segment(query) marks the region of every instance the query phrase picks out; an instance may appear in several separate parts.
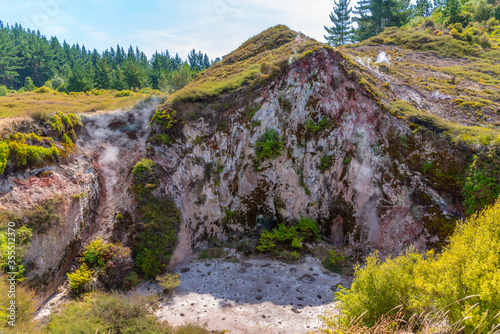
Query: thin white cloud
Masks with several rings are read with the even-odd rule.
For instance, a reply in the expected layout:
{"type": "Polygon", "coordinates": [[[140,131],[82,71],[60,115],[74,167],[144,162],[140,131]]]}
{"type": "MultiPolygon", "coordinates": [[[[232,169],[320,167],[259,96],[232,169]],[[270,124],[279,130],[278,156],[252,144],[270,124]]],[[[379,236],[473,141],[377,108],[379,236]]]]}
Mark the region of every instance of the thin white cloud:
{"type": "Polygon", "coordinates": [[[103,31],[99,31],[96,27],[87,26],[83,26],[82,29],[83,33],[89,37],[90,39],[98,41],[98,42],[107,41],[111,40],[113,38],[108,33],[103,31]]]}
{"type": "Polygon", "coordinates": [[[214,0],[210,1],[198,0],[187,0],[180,2],[153,0],[145,0],[141,7],[117,0],[89,0],[90,5],[84,5],[74,0],[32,0],[15,2],[0,0],[1,19],[11,24],[18,22],[31,29],[38,29],[47,36],[55,35],[61,40],[65,39],[70,43],[84,44],[91,49],[95,48],[101,51],[118,43],[122,46],[136,45],[149,56],[156,50],[161,51],[167,49],[172,53],[178,52],[184,58],[191,49],[201,50],[213,58],[227,54],[236,48],[249,38],[276,24],[286,24],[292,29],[303,33],[324,43],[324,25],[331,26],[328,16],[334,4],[332,0],[318,0],[311,2],[300,0],[214,0]],[[58,8],[54,7],[49,15],[42,8],[42,4],[54,1],[62,3],[58,8]],[[38,13],[40,22],[36,23],[33,19],[38,13]],[[100,11],[98,20],[94,14],[96,10],[100,11]],[[102,17],[109,17],[109,20],[102,20],[102,17]]]}

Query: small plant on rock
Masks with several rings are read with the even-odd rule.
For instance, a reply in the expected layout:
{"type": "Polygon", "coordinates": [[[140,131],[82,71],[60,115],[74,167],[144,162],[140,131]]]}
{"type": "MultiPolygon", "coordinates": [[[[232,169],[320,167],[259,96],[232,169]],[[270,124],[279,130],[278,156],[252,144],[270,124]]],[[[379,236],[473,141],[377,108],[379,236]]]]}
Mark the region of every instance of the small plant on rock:
{"type": "Polygon", "coordinates": [[[323,260],[323,265],[329,270],[333,272],[338,273],[340,274],[342,270],[342,263],[345,258],[343,254],[336,251],[332,249],[333,250],[329,250],[329,252],[328,256],[324,262],[323,260]]]}
{"type": "Polygon", "coordinates": [[[181,284],[181,280],[179,279],[180,275],[181,274],[177,274],[167,273],[161,276],[157,276],[156,279],[161,287],[164,288],[163,292],[166,293],[171,293],[175,288],[181,284]]]}
{"type": "Polygon", "coordinates": [[[267,129],[263,135],[256,141],[255,146],[256,154],[258,159],[263,160],[275,158],[280,156],[283,145],[283,140],[275,129],[267,129]]]}
{"type": "Polygon", "coordinates": [[[323,172],[327,170],[332,166],[333,162],[333,155],[326,155],[322,157],[321,156],[320,162],[318,165],[318,169],[323,172]]]}
{"type": "Polygon", "coordinates": [[[71,289],[76,293],[80,293],[87,289],[92,278],[94,273],[87,265],[88,264],[83,263],[74,273],[68,273],[67,276],[70,282],[71,289]]]}

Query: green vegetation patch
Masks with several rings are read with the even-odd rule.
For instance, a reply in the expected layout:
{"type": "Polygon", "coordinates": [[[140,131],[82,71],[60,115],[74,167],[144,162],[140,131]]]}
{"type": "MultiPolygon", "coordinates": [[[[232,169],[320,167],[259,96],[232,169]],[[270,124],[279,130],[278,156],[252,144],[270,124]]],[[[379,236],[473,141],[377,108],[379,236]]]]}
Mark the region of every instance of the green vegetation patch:
{"type": "Polygon", "coordinates": [[[166,293],[171,293],[175,288],[181,284],[180,275],[181,274],[166,273],[166,274],[159,276],[156,277],[156,280],[160,286],[164,289],[163,292],[166,293]]]}
{"type": "Polygon", "coordinates": [[[341,274],[342,272],[342,265],[345,258],[345,256],[340,252],[335,251],[337,250],[331,249],[329,250],[328,251],[328,255],[326,259],[322,262],[323,266],[329,270],[335,273],[341,274]]]}
{"type": "Polygon", "coordinates": [[[256,248],[257,251],[270,253],[284,259],[295,260],[299,257],[303,248],[303,241],[313,241],[319,239],[319,230],[316,221],[306,217],[302,217],[294,226],[287,227],[283,224],[279,224],[277,228],[271,231],[265,230],[261,233],[259,244],[256,248]]]}
{"type": "Polygon", "coordinates": [[[90,242],[83,251],[81,260],[83,263],[75,272],[67,274],[74,295],[78,295],[84,292],[88,292],[90,283],[94,278],[98,278],[107,288],[112,289],[119,288],[127,290],[133,287],[138,281],[137,274],[133,271],[134,267],[131,250],[127,247],[120,244],[108,243],[101,239],[97,239],[90,242]]]}
{"type": "Polygon", "coordinates": [[[12,323],[8,324],[11,321],[9,308],[12,300],[10,283],[7,279],[10,277],[4,275],[0,275],[0,332],[5,333],[37,333],[37,324],[33,321],[34,314],[37,309],[36,301],[37,297],[33,291],[28,290],[24,284],[17,284],[15,294],[16,307],[15,308],[15,326],[13,331],[12,323]],[[19,328],[19,332],[15,330],[19,328]]]}
{"type": "Polygon", "coordinates": [[[325,116],[325,117],[321,118],[319,122],[316,122],[312,119],[310,119],[305,123],[304,127],[307,133],[314,134],[326,129],[330,126],[332,125],[332,123],[329,119],[329,118],[325,116]]]}
{"type": "MultiPolygon", "coordinates": [[[[500,248],[500,201],[463,222],[459,221],[449,244],[440,255],[436,255],[431,251],[424,255],[411,250],[395,258],[382,261],[376,254],[367,258],[366,264],[363,268],[359,266],[355,269],[355,280],[349,289],[343,289],[335,295],[342,302],[341,321],[345,323],[360,318],[363,324],[372,326],[383,316],[401,312],[398,316],[407,320],[413,315],[422,313],[431,315],[440,312],[446,316],[449,323],[460,323],[466,333],[482,333],[499,324],[500,305],[498,299],[500,288],[498,281],[500,274],[500,258],[497,253],[500,248]]],[[[416,326],[423,325],[417,322],[416,326]]]]}
{"type": "Polygon", "coordinates": [[[162,334],[215,334],[198,325],[188,324],[173,329],[164,322],[160,322],[154,314],[160,307],[157,296],[143,296],[138,294],[126,295],[114,292],[109,294],[95,293],[89,294],[83,301],[72,301],[66,304],[61,311],[52,314],[46,328],[41,333],[54,334],[94,333],[123,334],[127,333],[162,334]]]}
{"type": "Polygon", "coordinates": [[[181,213],[172,200],[168,198],[160,198],[148,197],[138,209],[140,225],[138,228],[139,234],[134,243],[133,249],[134,251],[136,264],[145,277],[152,278],[164,272],[177,242],[177,234],[181,221],[181,213]]]}
{"type": "Polygon", "coordinates": [[[317,167],[318,167],[319,170],[323,172],[330,169],[333,163],[333,155],[325,155],[320,158],[320,162],[317,167]]]}
{"type": "Polygon", "coordinates": [[[500,193],[500,148],[493,147],[475,155],[471,164],[469,165],[462,191],[463,201],[467,214],[471,215],[477,211],[482,209],[486,206],[492,204],[498,197],[500,193]]]}
{"type": "Polygon", "coordinates": [[[400,46],[407,49],[422,51],[431,51],[436,52],[439,56],[448,57],[459,57],[479,55],[481,49],[467,42],[455,39],[452,36],[444,34],[433,34],[423,29],[400,29],[396,27],[390,27],[385,29],[382,33],[377,36],[372,37],[359,43],[351,45],[350,47],[369,45],[391,44],[400,46]]]}
{"type": "Polygon", "coordinates": [[[51,116],[40,114],[34,115],[35,119],[55,132],[52,137],[42,137],[32,133],[10,133],[5,140],[0,141],[0,175],[4,173],[9,160],[17,167],[28,166],[40,166],[50,162],[54,161],[59,157],[64,157],[73,150],[74,146],[72,139],[76,139],[75,128],[83,125],[81,119],[78,115],[72,114],[68,114],[56,113],[51,116]],[[60,141],[54,141],[55,138],[60,141]]]}
{"type": "Polygon", "coordinates": [[[52,315],[45,331],[47,333],[141,333],[156,334],[173,333],[168,327],[157,320],[153,313],[158,309],[158,303],[155,296],[145,297],[137,295],[129,296],[121,295],[117,293],[107,294],[95,293],[90,295],[83,301],[73,301],[67,304],[61,312],[52,315]]]}
{"type": "Polygon", "coordinates": [[[254,145],[256,155],[259,160],[263,160],[275,158],[280,156],[283,146],[283,140],[275,129],[267,129],[263,135],[258,139],[254,145]]]}
{"type": "Polygon", "coordinates": [[[498,138],[500,138],[500,131],[496,129],[477,126],[464,126],[454,122],[448,121],[437,116],[421,110],[418,110],[406,101],[398,100],[390,104],[389,109],[397,116],[402,117],[415,124],[420,125],[438,134],[445,134],[450,136],[454,142],[463,142],[469,144],[475,144],[488,145],[498,138]]]}
{"type": "Polygon", "coordinates": [[[133,169],[132,191],[135,193],[136,199],[140,201],[148,197],[154,189],[155,190],[158,186],[158,178],[160,177],[160,173],[159,166],[155,162],[150,159],[144,158],[135,165],[133,169]]]}
{"type": "Polygon", "coordinates": [[[14,215],[8,212],[0,211],[0,267],[1,271],[0,276],[9,272],[17,272],[16,279],[20,282],[24,281],[25,279],[24,275],[25,269],[23,261],[31,244],[33,233],[32,229],[19,223],[14,215]]]}

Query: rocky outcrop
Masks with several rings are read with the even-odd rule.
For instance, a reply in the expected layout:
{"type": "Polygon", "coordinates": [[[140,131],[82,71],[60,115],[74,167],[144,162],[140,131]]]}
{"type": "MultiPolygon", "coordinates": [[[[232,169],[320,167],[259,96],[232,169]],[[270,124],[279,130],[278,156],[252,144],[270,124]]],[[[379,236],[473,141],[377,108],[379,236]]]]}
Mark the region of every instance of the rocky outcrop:
{"type": "Polygon", "coordinates": [[[161,190],[176,199],[184,220],[179,237],[179,244],[173,258],[175,264],[210,237],[225,238],[251,233],[280,222],[290,222],[304,215],[316,219],[331,242],[348,245],[352,249],[379,249],[386,253],[396,253],[412,244],[421,249],[444,241],[447,233],[440,233],[462,214],[456,186],[448,181],[465,166],[464,157],[453,144],[390,114],[344,67],[345,59],[331,49],[323,48],[292,62],[278,76],[257,88],[242,88],[235,93],[207,101],[184,103],[178,101],[172,105],[182,120],[173,144],[151,146],[149,155],[165,169],[161,190]],[[280,157],[259,162],[256,157],[254,145],[267,129],[276,129],[284,142],[280,157]],[[424,169],[425,163],[431,164],[440,177],[424,169]],[[332,160],[324,168],[319,165],[327,155],[332,160]]]}
{"type": "MultiPolygon", "coordinates": [[[[31,284],[39,288],[37,295],[40,302],[44,300],[54,292],[65,277],[65,273],[74,258],[80,250],[83,243],[95,232],[96,228],[94,221],[99,204],[101,193],[101,187],[99,173],[89,160],[82,157],[67,165],[52,166],[37,170],[29,170],[21,174],[9,175],[0,182],[2,189],[1,205],[3,210],[25,214],[37,206],[41,206],[48,200],[57,199],[56,214],[52,216],[47,216],[48,221],[44,221],[44,226],[33,226],[34,230],[32,241],[24,260],[26,275],[31,284]]],[[[26,223],[33,225],[28,218],[24,217],[26,223]]]]}

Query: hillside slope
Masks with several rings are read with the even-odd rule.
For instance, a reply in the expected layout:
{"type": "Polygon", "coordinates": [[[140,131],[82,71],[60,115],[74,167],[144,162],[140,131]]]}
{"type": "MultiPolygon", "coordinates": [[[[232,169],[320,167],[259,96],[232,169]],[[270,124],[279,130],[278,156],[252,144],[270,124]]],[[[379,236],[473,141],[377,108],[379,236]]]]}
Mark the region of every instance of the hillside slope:
{"type": "Polygon", "coordinates": [[[450,136],[457,142],[486,145],[500,142],[498,126],[500,126],[500,50],[496,47],[482,48],[478,45],[462,41],[457,37],[451,36],[449,30],[443,32],[438,30],[430,32],[423,22],[421,27],[405,30],[389,28],[380,35],[357,44],[345,46],[341,50],[359,67],[353,66],[355,74],[363,81],[376,97],[398,115],[406,118],[411,122],[427,127],[436,133],[444,133],[450,136]]]}
{"type": "MultiPolygon", "coordinates": [[[[165,171],[159,189],[175,199],[184,219],[174,260],[179,261],[210,237],[224,239],[251,234],[279,223],[291,224],[302,216],[317,219],[327,240],[363,253],[375,248],[395,254],[412,243],[421,248],[442,246],[453,229],[454,221],[463,215],[461,200],[461,178],[467,165],[468,148],[455,146],[451,141],[398,116],[382,103],[357,76],[360,66],[338,51],[319,45],[289,60],[262,80],[232,88],[229,93],[208,95],[203,93],[205,82],[212,80],[215,73],[229,72],[236,63],[244,73],[254,66],[236,56],[246,49],[260,49],[247,43],[228,56],[219,66],[205,72],[194,82],[169,100],[163,109],[157,112],[158,118],[176,119],[167,126],[159,121],[153,130],[148,157],[160,164],[165,171]],[[259,141],[270,141],[274,130],[282,147],[268,157],[258,152],[259,141]],[[432,164],[432,169],[425,168],[426,164],[432,164]],[[167,140],[158,140],[165,134],[167,140]]],[[[255,41],[263,40],[262,35],[273,34],[272,29],[261,34],[255,41]]],[[[270,51],[264,51],[248,59],[262,57],[270,51]]],[[[280,28],[283,35],[292,36],[288,29],[280,28]]]]}

